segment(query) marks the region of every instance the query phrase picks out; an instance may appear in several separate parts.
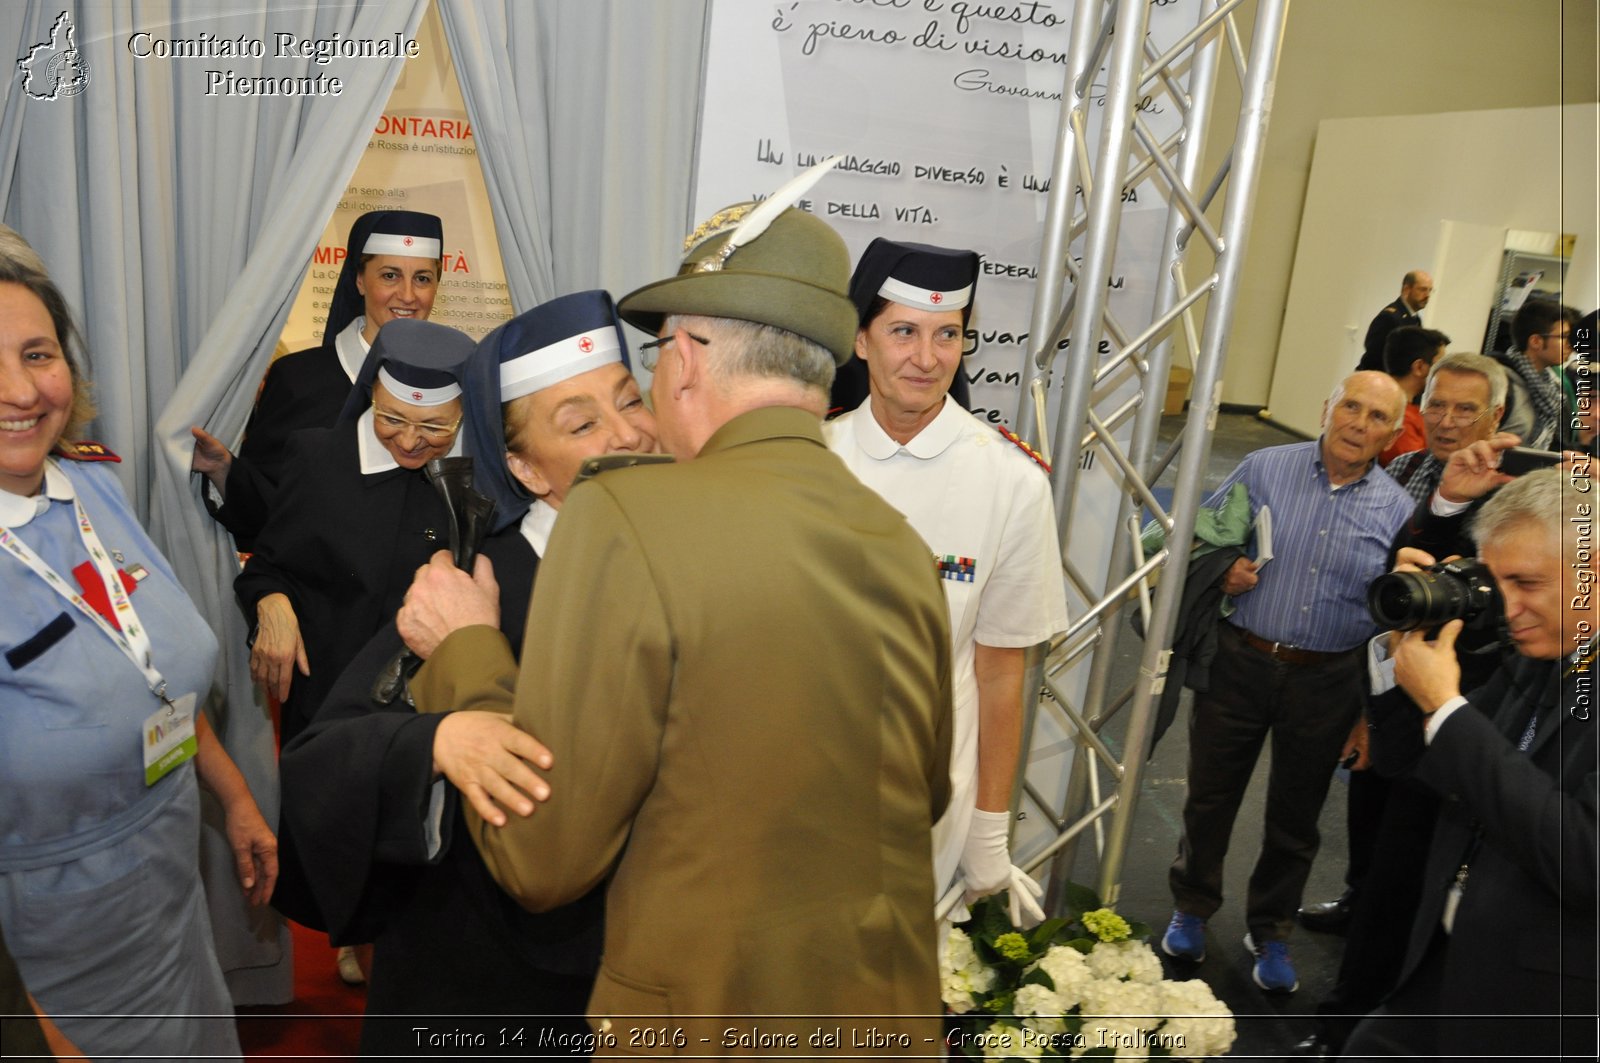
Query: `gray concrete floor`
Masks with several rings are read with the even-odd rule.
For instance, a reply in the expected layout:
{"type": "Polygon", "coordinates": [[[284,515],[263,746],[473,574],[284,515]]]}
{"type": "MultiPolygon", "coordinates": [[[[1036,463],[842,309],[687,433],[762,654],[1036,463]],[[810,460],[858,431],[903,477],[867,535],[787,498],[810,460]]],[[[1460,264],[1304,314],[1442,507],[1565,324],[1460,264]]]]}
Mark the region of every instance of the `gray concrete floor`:
{"type": "MultiPolygon", "coordinates": [[[[1237,1016],[1237,1039],[1230,1058],[1280,1059],[1311,1030],[1316,1004],[1334,985],[1344,939],[1297,929],[1290,946],[1301,987],[1291,997],[1271,996],[1258,991],[1251,978],[1252,957],[1244,947],[1243,902],[1247,881],[1259,848],[1269,751],[1265,750],[1237,820],[1226,871],[1224,907],[1208,922],[1208,958],[1196,969],[1167,960],[1169,977],[1201,977],[1237,1016]]],[[[1187,723],[1191,696],[1186,690],[1177,719],[1158,746],[1146,769],[1122,877],[1118,911],[1149,924],[1159,936],[1170,918],[1172,903],[1166,876],[1180,834],[1187,759],[1187,723]]],[[[1301,439],[1248,414],[1225,414],[1220,416],[1207,469],[1206,488],[1214,486],[1250,451],[1301,439]]],[[[1321,817],[1322,846],[1305,893],[1308,902],[1331,899],[1340,893],[1346,856],[1345,785],[1336,779],[1321,817]]],[[[1135,679],[1143,643],[1122,625],[1110,691],[1121,692],[1135,679]]],[[[1093,885],[1099,877],[1092,845],[1083,845],[1071,879],[1093,885]]],[[[1121,754],[1125,719],[1112,718],[1101,733],[1113,750],[1121,754]]],[[[1168,416],[1163,423],[1162,446],[1182,429],[1182,419],[1168,416]]]]}

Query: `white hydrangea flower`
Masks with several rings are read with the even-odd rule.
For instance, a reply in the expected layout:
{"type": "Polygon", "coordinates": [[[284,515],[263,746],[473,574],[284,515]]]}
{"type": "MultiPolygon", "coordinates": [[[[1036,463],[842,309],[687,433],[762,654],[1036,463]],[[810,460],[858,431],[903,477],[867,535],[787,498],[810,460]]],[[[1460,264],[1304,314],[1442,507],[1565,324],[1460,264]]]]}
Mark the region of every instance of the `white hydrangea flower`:
{"type": "Polygon", "coordinates": [[[953,1013],[963,1014],[975,1007],[974,994],[989,991],[994,985],[995,973],[980,961],[968,936],[958,928],[952,927],[943,942],[940,953],[941,998],[953,1013]]]}
{"type": "Polygon", "coordinates": [[[1041,1044],[1049,1043],[1050,1039],[1065,1033],[1067,1028],[1064,1017],[1052,1017],[1035,1016],[1022,1019],[1024,1027],[1036,1035],[1041,1044]]]}
{"type": "Polygon", "coordinates": [[[1102,979],[1091,982],[1084,990],[1081,1011],[1084,1021],[1072,1054],[1080,1056],[1093,1049],[1113,1049],[1117,1060],[1146,1060],[1149,1048],[1148,1034],[1161,1022],[1158,993],[1155,987],[1142,982],[1102,979]]]}
{"type": "Polygon", "coordinates": [[[1147,943],[1130,940],[1113,943],[1103,943],[1096,945],[1087,957],[1088,968],[1094,977],[1100,979],[1112,979],[1127,978],[1137,982],[1153,985],[1161,981],[1163,977],[1161,963],[1147,943]]]}
{"type": "Polygon", "coordinates": [[[1157,1034],[1169,1045],[1173,1057],[1197,1060],[1227,1054],[1236,1036],[1235,1024],[1231,1011],[1215,997],[1210,987],[1197,978],[1185,981],[1164,981],[1157,987],[1161,1011],[1169,1017],[1157,1034]]]}
{"type": "Polygon", "coordinates": [[[1151,1030],[1165,1018],[1158,987],[1143,982],[1102,979],[1090,983],[1083,991],[1080,1009],[1085,1018],[1110,1019],[1151,1030]]]}
{"type": "Polygon", "coordinates": [[[1094,977],[1083,954],[1068,946],[1058,945],[1049,948],[1046,952],[1029,970],[1041,969],[1052,979],[1056,996],[1061,1003],[1063,1012],[1069,1010],[1079,1003],[1082,990],[1094,977]]]}
{"type": "Polygon", "coordinates": [[[1025,1027],[1046,1036],[1064,1032],[1065,1028],[1064,1018],[1069,1008],[1057,994],[1043,985],[1029,984],[1021,987],[1016,991],[1011,1012],[1022,1020],[1025,1027]]]}

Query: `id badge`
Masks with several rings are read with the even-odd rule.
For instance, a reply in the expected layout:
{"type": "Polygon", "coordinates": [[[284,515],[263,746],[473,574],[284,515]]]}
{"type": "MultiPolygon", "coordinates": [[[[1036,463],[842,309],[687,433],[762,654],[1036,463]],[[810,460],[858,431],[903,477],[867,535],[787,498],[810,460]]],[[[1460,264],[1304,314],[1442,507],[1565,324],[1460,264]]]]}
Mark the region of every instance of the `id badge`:
{"type": "Polygon", "coordinates": [[[143,722],[142,740],[145,780],[146,786],[151,786],[197,754],[197,739],[194,718],[196,695],[192,692],[181,697],[171,704],[163,704],[143,722]]]}

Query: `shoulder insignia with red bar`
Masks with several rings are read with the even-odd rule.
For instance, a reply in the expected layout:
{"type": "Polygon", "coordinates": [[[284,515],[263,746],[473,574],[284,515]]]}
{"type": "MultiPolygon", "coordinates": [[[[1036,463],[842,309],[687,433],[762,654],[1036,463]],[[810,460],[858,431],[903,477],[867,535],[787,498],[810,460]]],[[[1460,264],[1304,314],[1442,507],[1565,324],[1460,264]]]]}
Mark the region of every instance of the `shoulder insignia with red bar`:
{"type": "Polygon", "coordinates": [[[120,463],[122,458],[101,443],[90,441],[82,441],[74,443],[64,441],[59,445],[58,454],[70,460],[89,462],[109,462],[120,463]]]}
{"type": "Polygon", "coordinates": [[[1000,434],[1040,466],[1047,474],[1051,472],[1051,466],[1037,451],[1020,437],[1002,425],[995,426],[1000,434]]]}

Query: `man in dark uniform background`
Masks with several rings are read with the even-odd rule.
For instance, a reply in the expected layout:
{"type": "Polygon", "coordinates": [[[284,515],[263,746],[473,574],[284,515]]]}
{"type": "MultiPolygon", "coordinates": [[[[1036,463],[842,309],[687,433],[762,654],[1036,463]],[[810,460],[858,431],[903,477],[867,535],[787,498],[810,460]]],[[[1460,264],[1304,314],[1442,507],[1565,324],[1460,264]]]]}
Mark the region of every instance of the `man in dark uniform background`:
{"type": "Polygon", "coordinates": [[[1383,354],[1387,337],[1394,329],[1404,326],[1422,326],[1420,313],[1429,301],[1434,285],[1432,276],[1423,270],[1411,270],[1404,275],[1399,297],[1381,309],[1369,325],[1364,341],[1364,351],[1356,370],[1384,371],[1383,354]]]}

